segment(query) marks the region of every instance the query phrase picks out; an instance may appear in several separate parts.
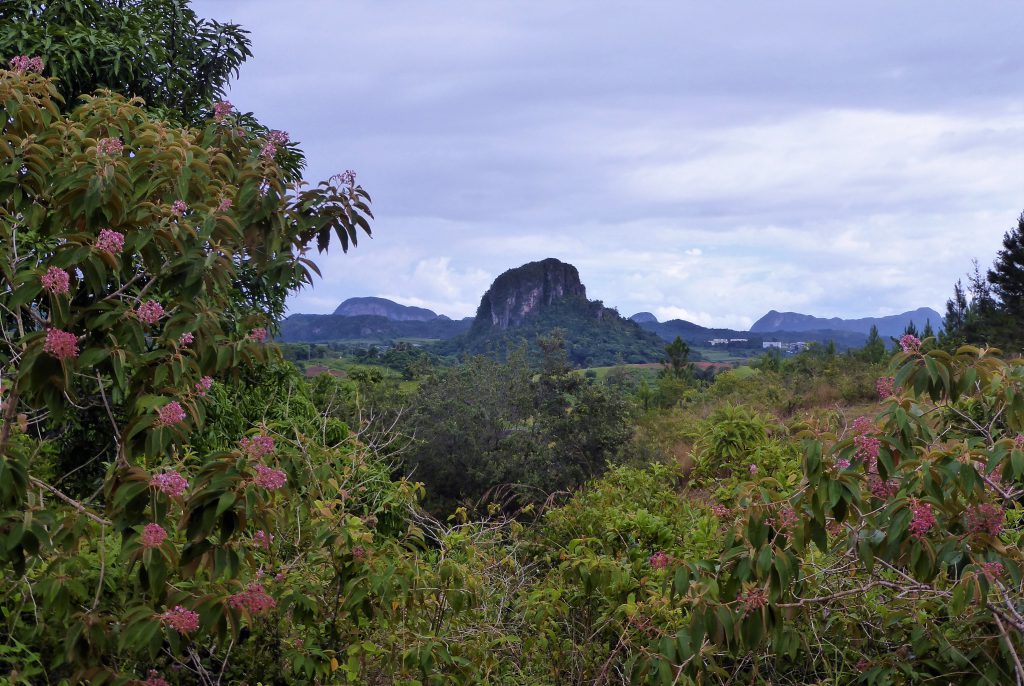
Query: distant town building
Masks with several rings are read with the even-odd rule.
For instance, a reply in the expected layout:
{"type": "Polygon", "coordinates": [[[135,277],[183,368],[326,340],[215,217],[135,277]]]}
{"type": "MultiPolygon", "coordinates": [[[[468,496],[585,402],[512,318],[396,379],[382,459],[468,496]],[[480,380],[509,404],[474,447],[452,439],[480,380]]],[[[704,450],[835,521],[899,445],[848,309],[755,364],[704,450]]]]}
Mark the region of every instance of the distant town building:
{"type": "Polygon", "coordinates": [[[782,349],[784,344],[780,341],[763,341],[762,344],[763,349],[782,349]]]}
{"type": "Polygon", "coordinates": [[[748,342],[748,338],[730,338],[732,339],[728,339],[730,344],[731,343],[743,343],[748,342]]]}
{"type": "Polygon", "coordinates": [[[803,352],[807,347],[807,343],[802,341],[796,341],[788,344],[788,352],[792,353],[796,353],[803,352]]]}
{"type": "Polygon", "coordinates": [[[730,341],[729,339],[721,338],[710,339],[709,344],[713,346],[718,345],[727,345],[730,341]]]}

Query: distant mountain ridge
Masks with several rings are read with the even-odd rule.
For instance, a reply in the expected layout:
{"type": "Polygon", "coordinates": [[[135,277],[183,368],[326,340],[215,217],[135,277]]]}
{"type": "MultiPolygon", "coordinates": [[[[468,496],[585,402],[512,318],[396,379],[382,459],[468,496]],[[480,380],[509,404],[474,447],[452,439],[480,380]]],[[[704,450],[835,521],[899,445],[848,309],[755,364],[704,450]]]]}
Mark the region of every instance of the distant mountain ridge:
{"type": "Polygon", "coordinates": [[[418,307],[402,305],[391,300],[378,297],[352,297],[342,302],[334,312],[334,316],[362,316],[366,315],[381,316],[392,321],[430,321],[439,317],[436,313],[428,309],[418,307]]]}
{"type": "Polygon", "coordinates": [[[792,312],[780,312],[772,310],[755,322],[750,329],[751,333],[819,331],[823,330],[844,331],[868,334],[872,326],[877,326],[880,336],[898,336],[905,330],[911,320],[920,331],[929,320],[934,330],[942,327],[942,315],[930,308],[920,308],[904,313],[882,317],[868,317],[855,319],[823,318],[792,312]]]}

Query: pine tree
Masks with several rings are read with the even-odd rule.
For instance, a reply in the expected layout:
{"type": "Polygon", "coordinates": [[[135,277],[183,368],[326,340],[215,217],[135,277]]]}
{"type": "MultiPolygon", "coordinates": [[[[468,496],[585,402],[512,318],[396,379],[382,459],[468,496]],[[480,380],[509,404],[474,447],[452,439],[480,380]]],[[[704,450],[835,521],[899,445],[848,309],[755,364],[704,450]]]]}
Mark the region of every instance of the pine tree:
{"type": "Polygon", "coordinates": [[[987,279],[993,296],[997,299],[1001,309],[1006,316],[1001,323],[1000,332],[1007,342],[1019,342],[1024,340],[1024,211],[1018,218],[1017,226],[1004,234],[1003,247],[999,252],[992,268],[987,273],[987,279]]]}
{"type": "Polygon", "coordinates": [[[880,362],[886,358],[886,346],[878,331],[877,326],[872,325],[866,342],[861,351],[861,357],[865,360],[873,363],[880,362]]]}

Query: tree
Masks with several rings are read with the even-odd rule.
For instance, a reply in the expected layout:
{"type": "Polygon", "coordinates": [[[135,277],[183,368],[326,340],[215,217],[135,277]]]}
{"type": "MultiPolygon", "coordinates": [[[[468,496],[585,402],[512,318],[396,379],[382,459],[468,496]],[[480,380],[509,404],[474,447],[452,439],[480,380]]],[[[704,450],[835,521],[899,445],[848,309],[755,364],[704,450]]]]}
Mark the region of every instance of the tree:
{"type": "Polygon", "coordinates": [[[1003,240],[1003,249],[999,251],[993,266],[987,273],[987,279],[993,296],[998,302],[1008,324],[1007,337],[1015,341],[1024,340],[1024,211],[1018,218],[1017,226],[1005,233],[1003,240]]]}
{"type": "Polygon", "coordinates": [[[887,352],[885,344],[879,333],[876,325],[872,325],[866,342],[860,352],[861,357],[867,362],[876,363],[883,361],[886,357],[887,352]]]}
{"type": "Polygon", "coordinates": [[[9,0],[0,4],[0,55],[39,55],[43,60],[47,74],[58,79],[58,90],[67,109],[76,105],[79,95],[90,94],[101,88],[144,99],[146,106],[161,113],[163,117],[191,125],[203,122],[214,102],[223,97],[231,75],[237,76],[240,65],[251,56],[249,34],[238,25],[200,19],[184,0],[9,0]]]}
{"type": "Polygon", "coordinates": [[[678,335],[670,344],[665,347],[666,356],[663,373],[677,380],[685,381],[692,379],[693,369],[693,363],[689,361],[690,349],[688,345],[678,335]]]}

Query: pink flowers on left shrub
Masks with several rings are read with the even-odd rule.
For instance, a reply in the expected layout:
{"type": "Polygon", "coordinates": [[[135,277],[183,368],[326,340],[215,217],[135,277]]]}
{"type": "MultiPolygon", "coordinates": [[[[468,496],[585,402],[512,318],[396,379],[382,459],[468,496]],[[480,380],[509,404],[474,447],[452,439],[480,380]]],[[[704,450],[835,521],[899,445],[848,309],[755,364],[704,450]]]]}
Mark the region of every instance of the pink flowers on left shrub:
{"type": "Polygon", "coordinates": [[[44,351],[60,360],[64,360],[77,358],[79,354],[77,343],[77,337],[72,333],[56,329],[49,329],[47,332],[44,345],[44,351]]]}
{"type": "Polygon", "coordinates": [[[273,452],[275,448],[274,438],[263,435],[254,435],[256,436],[242,438],[240,442],[240,446],[243,452],[250,458],[259,459],[273,452]]]}
{"type": "Polygon", "coordinates": [[[139,320],[150,325],[156,324],[165,314],[164,310],[161,304],[154,300],[149,300],[139,305],[135,313],[139,320]]]}
{"type": "Polygon", "coordinates": [[[97,250],[113,254],[117,254],[123,251],[125,240],[125,235],[110,229],[101,229],[98,237],[94,245],[97,250]]]}
{"type": "Polygon", "coordinates": [[[260,343],[265,342],[268,337],[268,332],[266,328],[253,328],[249,334],[249,338],[252,340],[260,343]]]}
{"type": "Polygon", "coordinates": [[[276,607],[276,602],[274,598],[269,595],[261,584],[252,581],[245,590],[234,594],[228,600],[230,606],[236,609],[243,609],[254,615],[258,615],[266,612],[276,607]]]}
{"type": "Polygon", "coordinates": [[[20,73],[42,73],[44,66],[42,59],[38,56],[34,56],[30,57],[26,55],[20,55],[11,59],[9,63],[11,70],[20,73]]]}
{"type": "Polygon", "coordinates": [[[117,138],[102,138],[97,143],[97,155],[105,157],[112,157],[116,155],[120,155],[123,149],[123,142],[117,138]]]}
{"type": "Polygon", "coordinates": [[[253,482],[257,485],[268,490],[276,490],[284,486],[287,481],[287,476],[284,471],[267,467],[263,465],[257,464],[253,468],[256,473],[253,482]]]}
{"type": "Polygon", "coordinates": [[[186,634],[198,629],[199,625],[199,614],[180,605],[177,605],[172,609],[158,615],[158,619],[164,624],[181,634],[186,634]]]}
{"type": "Polygon", "coordinates": [[[166,539],[168,535],[165,529],[156,523],[150,523],[145,526],[140,536],[140,541],[143,547],[150,549],[160,547],[166,539]]]}
{"type": "Polygon", "coordinates": [[[160,427],[166,427],[175,425],[181,423],[187,418],[187,414],[178,401],[171,401],[157,410],[157,418],[156,425],[160,427]]]}
{"type": "Polygon", "coordinates": [[[922,341],[917,337],[910,334],[904,334],[899,340],[899,344],[903,352],[908,353],[915,353],[920,351],[922,341]]]}
{"type": "Polygon", "coordinates": [[[69,292],[70,276],[66,271],[57,267],[51,266],[40,279],[43,289],[55,295],[67,294],[69,292]]]}
{"type": "Polygon", "coordinates": [[[912,518],[908,530],[911,536],[916,539],[921,539],[933,528],[936,523],[936,519],[929,503],[923,503],[915,499],[911,501],[912,518]]]}
{"type": "Polygon", "coordinates": [[[658,551],[650,556],[649,561],[650,566],[654,569],[665,569],[670,563],[671,559],[669,555],[663,551],[658,551]]]}
{"type": "Polygon", "coordinates": [[[188,481],[176,471],[169,471],[152,476],[149,483],[153,487],[165,494],[171,497],[179,497],[188,489],[188,481]]]}

